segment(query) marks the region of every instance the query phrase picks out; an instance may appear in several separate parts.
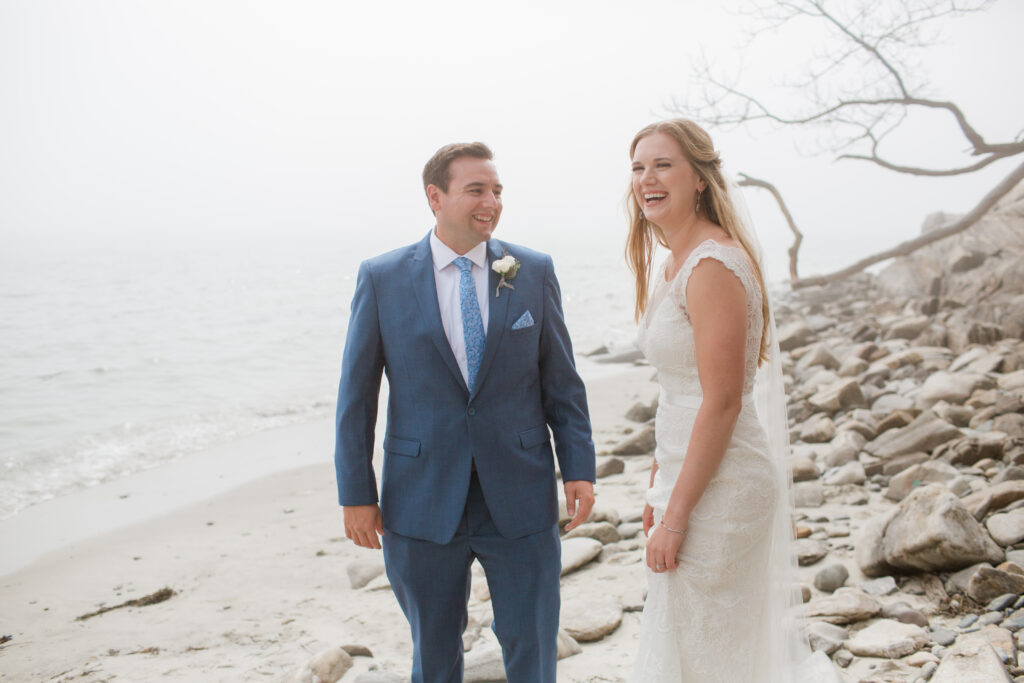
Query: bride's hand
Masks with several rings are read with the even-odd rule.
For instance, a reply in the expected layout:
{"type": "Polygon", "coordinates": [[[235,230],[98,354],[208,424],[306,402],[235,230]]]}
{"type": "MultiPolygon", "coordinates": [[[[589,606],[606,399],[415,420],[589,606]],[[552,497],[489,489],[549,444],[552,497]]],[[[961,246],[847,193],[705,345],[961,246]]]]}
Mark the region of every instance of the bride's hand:
{"type": "Polygon", "coordinates": [[[643,531],[645,536],[650,536],[650,531],[654,524],[654,512],[652,506],[649,504],[645,504],[642,514],[643,531]]]}
{"type": "Polygon", "coordinates": [[[686,535],[670,531],[661,525],[656,525],[650,535],[646,547],[646,562],[648,567],[657,573],[661,573],[676,569],[679,564],[677,556],[686,535]]]}

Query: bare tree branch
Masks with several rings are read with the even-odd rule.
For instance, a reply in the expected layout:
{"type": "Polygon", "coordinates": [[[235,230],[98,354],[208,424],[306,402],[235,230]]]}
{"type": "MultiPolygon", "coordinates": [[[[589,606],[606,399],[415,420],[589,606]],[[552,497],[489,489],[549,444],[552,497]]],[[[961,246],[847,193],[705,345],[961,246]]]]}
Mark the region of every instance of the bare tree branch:
{"type": "MultiPolygon", "coordinates": [[[[738,75],[730,79],[718,73],[704,58],[693,66],[701,87],[683,101],[673,100],[671,107],[676,113],[693,117],[712,127],[736,128],[763,123],[818,131],[817,148],[842,159],[866,161],[892,172],[929,177],[945,177],[972,173],[1007,158],[1024,154],[1024,129],[1010,140],[989,143],[956,102],[927,96],[927,83],[916,83],[914,77],[921,72],[912,59],[915,51],[936,44],[942,20],[988,9],[994,0],[849,0],[751,0],[754,8],[746,15],[752,23],[748,32],[751,42],[764,35],[775,35],[792,21],[822,25],[829,36],[813,51],[814,59],[801,77],[787,80],[786,87],[797,94],[780,105],[771,101],[765,91],[743,87],[738,75]],[[906,131],[912,112],[946,111],[968,144],[966,154],[974,158],[943,168],[928,168],[918,163],[891,159],[881,147],[896,133],[906,131]]],[[[742,174],[741,185],[756,186],[771,191],[796,238],[789,251],[791,281],[794,287],[837,281],[874,264],[914,250],[966,229],[1024,177],[1023,164],[987,195],[968,215],[950,226],[878,253],[831,275],[800,279],[797,271],[798,253],[803,237],[777,189],[768,182],[742,174]]]]}
{"type": "Polygon", "coordinates": [[[798,228],[779,190],[772,184],[767,181],[752,177],[740,172],[740,181],[736,184],[743,186],[759,187],[768,190],[773,195],[781,210],[794,237],[794,241],[788,251],[789,257],[789,275],[792,282],[798,281],[798,254],[803,238],[803,234],[798,228]]]}
{"type": "Polygon", "coordinates": [[[985,196],[979,203],[960,219],[945,227],[899,244],[892,248],[875,254],[838,271],[825,275],[799,279],[792,282],[794,288],[828,284],[858,273],[875,264],[898,256],[907,255],[920,248],[959,233],[974,225],[982,216],[1024,179],[1024,163],[1022,163],[985,196]]]}

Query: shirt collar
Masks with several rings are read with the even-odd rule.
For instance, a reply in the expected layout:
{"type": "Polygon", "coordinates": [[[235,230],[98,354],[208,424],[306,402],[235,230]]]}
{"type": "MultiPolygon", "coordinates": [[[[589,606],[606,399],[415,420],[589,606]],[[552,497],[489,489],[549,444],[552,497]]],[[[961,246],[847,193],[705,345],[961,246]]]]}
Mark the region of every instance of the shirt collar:
{"type": "MultiPolygon", "coordinates": [[[[450,265],[454,260],[460,256],[438,238],[436,234],[436,230],[432,230],[430,234],[430,244],[434,266],[439,271],[450,265]]],[[[487,242],[481,242],[466,253],[462,255],[470,259],[476,266],[486,269],[487,259],[487,242]]]]}

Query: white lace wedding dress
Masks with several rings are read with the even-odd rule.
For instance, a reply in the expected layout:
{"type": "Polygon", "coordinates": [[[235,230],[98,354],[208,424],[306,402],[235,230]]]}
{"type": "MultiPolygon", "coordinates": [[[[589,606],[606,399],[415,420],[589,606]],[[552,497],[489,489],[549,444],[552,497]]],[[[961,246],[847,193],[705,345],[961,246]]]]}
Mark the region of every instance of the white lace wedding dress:
{"type": "Polygon", "coordinates": [[[780,488],[776,462],[755,409],[752,390],[757,372],[763,321],[760,289],[752,265],[742,249],[707,240],[694,249],[671,282],[666,282],[664,268],[659,272],[649,306],[638,330],[639,347],[656,370],[661,390],[656,418],[656,458],[659,468],[647,496],[658,522],[663,514],[684,459],[695,418],[702,401],[692,329],[686,310],[685,286],[695,267],[706,257],[718,260],[737,276],[746,291],[748,323],[743,403],[730,443],[718,469],[689,518],[688,533],[679,553],[679,569],[662,573],[648,572],[648,594],[642,617],[638,656],[633,673],[633,683],[726,682],[730,683],[777,682],[804,678],[780,669],[792,663],[780,657],[779,614],[768,604],[779,587],[773,583],[772,543],[776,514],[789,516],[785,487],[780,488]]]}

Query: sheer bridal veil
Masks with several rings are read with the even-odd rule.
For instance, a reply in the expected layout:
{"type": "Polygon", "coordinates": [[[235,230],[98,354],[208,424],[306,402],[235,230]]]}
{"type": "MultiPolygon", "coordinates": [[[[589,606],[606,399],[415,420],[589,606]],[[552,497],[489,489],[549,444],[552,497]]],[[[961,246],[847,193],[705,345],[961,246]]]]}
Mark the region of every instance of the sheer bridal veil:
{"type": "MultiPolygon", "coordinates": [[[[793,507],[790,469],[788,415],[780,349],[776,329],[775,308],[769,291],[769,319],[765,321],[769,332],[769,357],[758,369],[754,388],[756,411],[766,433],[775,470],[776,502],[773,518],[771,555],[766,569],[768,597],[766,612],[762,617],[769,640],[763,644],[762,653],[769,660],[758,666],[762,671],[778,672],[780,682],[837,683],[841,680],[830,660],[823,652],[811,653],[807,640],[801,590],[798,579],[792,515],[793,507]]],[[[763,248],[754,230],[748,209],[738,184],[731,178],[727,178],[727,190],[740,226],[754,249],[758,267],[767,290],[769,281],[765,266],[763,248]]]]}

